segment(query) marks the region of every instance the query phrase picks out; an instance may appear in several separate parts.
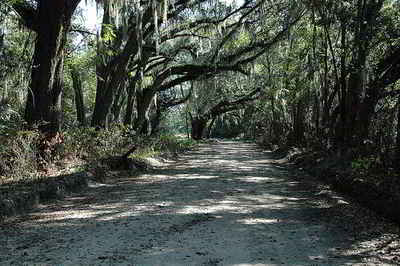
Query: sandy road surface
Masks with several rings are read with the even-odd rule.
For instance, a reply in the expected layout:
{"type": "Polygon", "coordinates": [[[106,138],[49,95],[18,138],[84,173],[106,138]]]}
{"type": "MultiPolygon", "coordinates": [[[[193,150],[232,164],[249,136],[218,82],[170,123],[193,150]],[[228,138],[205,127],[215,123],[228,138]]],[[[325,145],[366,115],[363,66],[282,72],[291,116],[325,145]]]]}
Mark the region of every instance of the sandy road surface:
{"type": "Polygon", "coordinates": [[[183,155],[178,163],[158,169],[139,177],[119,178],[107,184],[97,184],[85,191],[52,204],[41,206],[31,214],[10,220],[0,226],[0,265],[284,265],[395,265],[396,256],[380,256],[381,243],[396,242],[397,235],[376,234],[360,237],[361,232],[355,232],[346,225],[354,218],[344,218],[338,222],[334,216],[341,216],[338,210],[349,204],[340,199],[324,194],[319,186],[298,181],[290,170],[271,164],[270,154],[259,152],[253,144],[223,142],[212,144],[204,144],[197,150],[183,155]]]}

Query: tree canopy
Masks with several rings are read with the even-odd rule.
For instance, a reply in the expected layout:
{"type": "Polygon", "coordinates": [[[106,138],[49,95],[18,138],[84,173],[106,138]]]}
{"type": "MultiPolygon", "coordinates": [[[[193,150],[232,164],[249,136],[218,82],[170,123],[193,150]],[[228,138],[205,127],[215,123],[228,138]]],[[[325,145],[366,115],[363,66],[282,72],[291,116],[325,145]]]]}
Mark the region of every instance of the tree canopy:
{"type": "Polygon", "coordinates": [[[210,0],[95,1],[98,17],[97,33],[87,29],[81,7],[89,1],[10,0],[2,3],[0,15],[1,78],[2,102],[7,102],[29,127],[38,128],[45,133],[59,132],[73,125],[107,128],[111,125],[121,123],[144,135],[152,134],[176,124],[175,130],[196,124],[197,119],[204,120],[201,132],[191,133],[198,139],[217,131],[226,123],[234,124],[238,134],[262,138],[274,145],[315,145],[342,150],[361,145],[366,141],[382,142],[383,134],[389,143],[396,145],[400,70],[399,15],[399,1],[388,0],[316,1],[277,1],[255,0],[230,1],[210,0]],[[382,123],[390,130],[382,133],[382,123]],[[257,97],[247,97],[257,90],[257,97]]]}

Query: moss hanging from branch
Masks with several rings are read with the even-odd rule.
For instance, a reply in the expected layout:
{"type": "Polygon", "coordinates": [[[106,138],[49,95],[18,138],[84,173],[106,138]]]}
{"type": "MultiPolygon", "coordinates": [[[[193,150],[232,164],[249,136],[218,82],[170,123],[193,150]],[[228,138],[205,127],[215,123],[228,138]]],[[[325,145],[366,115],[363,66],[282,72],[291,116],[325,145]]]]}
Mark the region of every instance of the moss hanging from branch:
{"type": "Polygon", "coordinates": [[[140,60],[142,57],[143,39],[143,27],[142,23],[143,13],[142,8],[139,1],[137,2],[136,3],[136,30],[137,38],[138,52],[138,56],[140,60]]]}
{"type": "Polygon", "coordinates": [[[168,3],[169,1],[168,0],[164,0],[163,3],[164,4],[163,7],[163,23],[166,24],[167,22],[168,5],[170,3],[168,3]]]}
{"type": "Polygon", "coordinates": [[[159,52],[159,33],[158,16],[158,7],[157,0],[152,0],[152,10],[154,22],[154,30],[155,28],[154,37],[156,51],[157,56],[159,52]]]}

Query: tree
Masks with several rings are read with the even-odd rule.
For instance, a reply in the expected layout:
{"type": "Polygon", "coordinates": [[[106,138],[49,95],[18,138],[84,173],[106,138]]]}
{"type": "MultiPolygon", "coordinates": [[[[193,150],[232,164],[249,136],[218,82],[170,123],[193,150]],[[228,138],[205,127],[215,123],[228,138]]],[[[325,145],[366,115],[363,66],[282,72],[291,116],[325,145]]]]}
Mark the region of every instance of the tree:
{"type": "Polygon", "coordinates": [[[75,97],[74,96],[75,101],[77,117],[77,121],[78,121],[80,126],[86,126],[86,114],[83,94],[82,77],[82,76],[76,66],[72,66],[74,67],[71,70],[71,77],[72,77],[74,93],[75,97]]]}
{"type": "Polygon", "coordinates": [[[27,73],[30,69],[33,50],[32,48],[33,44],[32,36],[30,32],[21,28],[17,19],[8,5],[0,4],[0,38],[1,42],[0,47],[0,87],[2,90],[0,97],[12,103],[12,110],[19,112],[25,101],[24,97],[29,81],[29,74],[27,73]]]}
{"type": "Polygon", "coordinates": [[[155,100],[155,107],[152,114],[150,117],[151,135],[157,135],[160,131],[160,125],[162,121],[171,109],[175,107],[183,104],[187,102],[190,98],[192,94],[193,90],[193,86],[192,85],[187,94],[185,96],[183,90],[181,90],[181,95],[179,96],[177,95],[176,90],[167,91],[163,93],[159,93],[155,100]]]}
{"type": "MultiPolygon", "coordinates": [[[[274,35],[257,26],[264,20],[256,13],[262,8],[269,5],[275,6],[265,1],[246,1],[239,7],[226,6],[218,1],[209,1],[203,0],[185,1],[170,1],[168,7],[162,6],[165,2],[152,1],[135,7],[127,13],[126,24],[117,27],[109,17],[104,18],[100,44],[102,48],[100,58],[109,58],[100,60],[98,71],[99,77],[96,97],[96,105],[93,115],[92,126],[106,127],[113,105],[119,107],[114,110],[120,109],[122,95],[128,94],[124,123],[132,121],[137,130],[145,134],[151,131],[149,127],[149,115],[152,104],[156,95],[181,84],[201,78],[210,78],[223,72],[234,71],[244,73],[243,66],[251,62],[267,51],[269,47],[275,44],[296,21],[300,15],[295,13],[283,28],[274,35]],[[233,47],[232,42],[241,31],[247,30],[245,27],[257,29],[260,33],[254,35],[246,41],[233,47]],[[160,9],[167,15],[169,27],[163,27],[160,9]],[[136,117],[132,120],[133,109],[131,105],[135,105],[136,117]],[[210,49],[203,49],[207,45],[211,45],[210,49]],[[107,36],[114,36],[111,41],[107,36]]],[[[109,14],[105,5],[105,13],[109,14]]]]}
{"type": "Polygon", "coordinates": [[[215,104],[210,108],[200,113],[194,114],[196,115],[190,113],[191,125],[192,126],[191,137],[196,140],[202,139],[204,136],[204,131],[207,126],[211,127],[216,118],[221,115],[232,111],[237,110],[244,108],[246,104],[259,98],[261,89],[258,88],[245,95],[236,96],[236,99],[232,100],[222,100],[215,104]],[[209,124],[210,120],[212,122],[209,124]]]}
{"type": "Polygon", "coordinates": [[[22,21],[27,28],[35,32],[36,37],[31,74],[31,81],[29,87],[25,110],[25,118],[27,123],[31,126],[38,125],[40,130],[45,133],[55,133],[59,131],[61,127],[61,100],[63,88],[64,49],[66,44],[67,34],[70,28],[72,16],[78,5],[81,0],[40,0],[30,1],[27,0],[23,1],[13,1],[12,6],[19,15],[22,21]]]}

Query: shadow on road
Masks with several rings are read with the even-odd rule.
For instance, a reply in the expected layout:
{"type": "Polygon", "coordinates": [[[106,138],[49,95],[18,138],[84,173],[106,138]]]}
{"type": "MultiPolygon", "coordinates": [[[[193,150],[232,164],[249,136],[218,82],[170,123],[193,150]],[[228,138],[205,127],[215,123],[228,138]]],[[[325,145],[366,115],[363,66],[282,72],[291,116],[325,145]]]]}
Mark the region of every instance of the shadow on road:
{"type": "Polygon", "coordinates": [[[41,263],[51,265],[57,264],[70,265],[74,263],[135,265],[276,265],[280,264],[301,265],[353,265],[372,258],[376,265],[395,265],[393,257],[377,256],[379,252],[392,244],[399,236],[376,230],[373,234],[360,231],[353,231],[351,218],[343,216],[343,211],[350,205],[338,199],[328,199],[319,185],[302,181],[289,170],[272,165],[272,160],[264,153],[255,150],[255,146],[251,144],[223,142],[219,144],[202,146],[197,150],[183,155],[175,165],[153,170],[144,176],[133,178],[118,178],[107,184],[94,184],[85,192],[73,195],[59,202],[44,206],[26,216],[17,218],[2,225],[0,231],[0,264],[41,263]]]}

